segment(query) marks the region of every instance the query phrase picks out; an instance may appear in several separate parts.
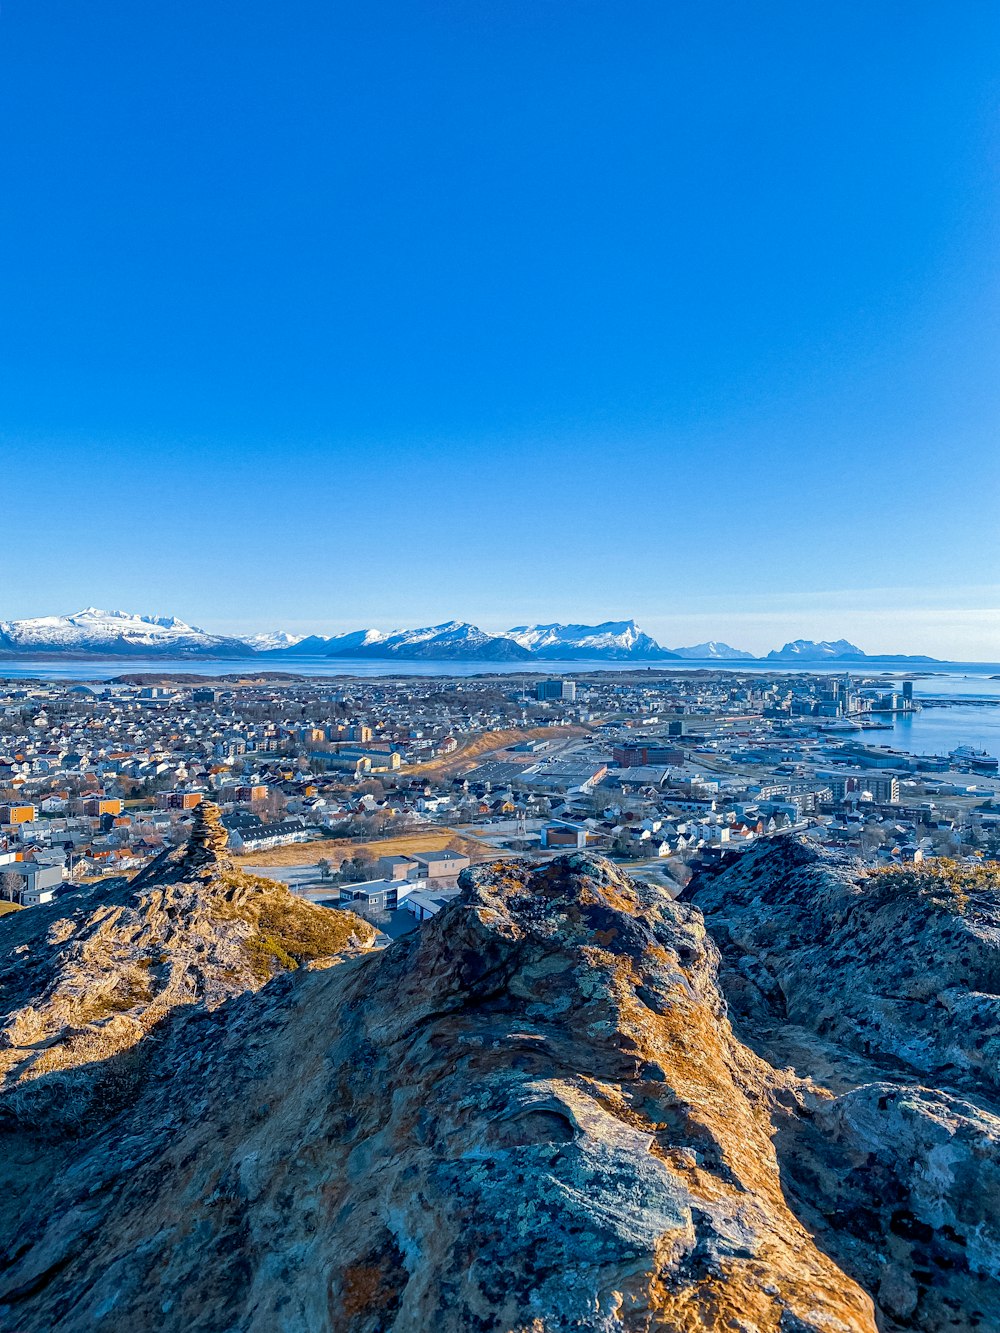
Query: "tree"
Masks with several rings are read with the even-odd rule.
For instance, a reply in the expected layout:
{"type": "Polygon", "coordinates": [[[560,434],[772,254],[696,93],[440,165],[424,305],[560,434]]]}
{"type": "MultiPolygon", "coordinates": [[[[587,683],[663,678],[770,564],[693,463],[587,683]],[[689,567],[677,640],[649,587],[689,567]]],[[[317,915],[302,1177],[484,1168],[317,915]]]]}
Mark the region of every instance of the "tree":
{"type": "Polygon", "coordinates": [[[19,873],[5,870],[0,876],[0,898],[17,903],[24,885],[24,881],[19,873]]]}
{"type": "Polygon", "coordinates": [[[330,862],[324,858],[321,858],[317,863],[317,867],[320,872],[322,880],[326,880],[330,876],[331,870],[330,862]]]}
{"type": "Polygon", "coordinates": [[[631,842],[624,833],[618,835],[613,839],[610,849],[613,855],[623,858],[631,858],[633,853],[631,842]]]}
{"type": "Polygon", "coordinates": [[[352,884],[370,881],[378,878],[379,874],[375,866],[373,857],[364,848],[358,848],[355,856],[342,862],[337,878],[338,882],[345,884],[352,884]]]}
{"type": "Polygon", "coordinates": [[[269,788],[266,797],[250,802],[250,810],[266,823],[276,822],[282,819],[287,811],[287,800],[283,793],[278,788],[269,788]]]}

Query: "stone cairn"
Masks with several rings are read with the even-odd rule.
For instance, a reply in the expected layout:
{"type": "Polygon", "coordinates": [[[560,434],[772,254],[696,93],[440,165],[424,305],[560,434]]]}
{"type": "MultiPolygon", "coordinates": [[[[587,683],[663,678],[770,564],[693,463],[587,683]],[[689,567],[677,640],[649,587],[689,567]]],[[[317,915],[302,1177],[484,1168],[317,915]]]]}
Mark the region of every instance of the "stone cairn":
{"type": "Polygon", "coordinates": [[[184,860],[186,867],[208,878],[220,866],[230,863],[226,851],[228,833],[221,823],[222,816],[219,806],[204,800],[196,807],[193,826],[184,860]]]}

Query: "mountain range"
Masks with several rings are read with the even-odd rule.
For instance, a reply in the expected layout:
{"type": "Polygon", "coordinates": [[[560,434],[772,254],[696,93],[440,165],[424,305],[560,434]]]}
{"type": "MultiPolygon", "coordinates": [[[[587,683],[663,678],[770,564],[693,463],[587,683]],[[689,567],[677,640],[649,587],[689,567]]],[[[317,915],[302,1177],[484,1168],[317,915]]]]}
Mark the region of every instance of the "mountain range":
{"type": "Polygon", "coordinates": [[[300,640],[286,651],[297,656],[331,656],[355,659],[378,658],[461,660],[506,660],[529,659],[533,656],[510,637],[492,635],[466,622],[451,621],[437,626],[386,633],[372,629],[356,631],[327,638],[311,636],[300,640]]]}
{"type": "Polygon", "coordinates": [[[832,641],[815,641],[798,639],[785,644],[780,650],[773,650],[768,653],[768,660],[789,660],[801,657],[809,660],[851,658],[863,655],[858,647],[843,639],[832,641]]]}
{"type": "Polygon", "coordinates": [[[245,654],[253,645],[237,639],[210,634],[175,617],[144,616],[119,610],[110,611],[89,607],[77,613],[0,622],[0,653],[103,653],[147,655],[152,652],[175,655],[202,654],[225,655],[230,652],[245,654]]]}
{"type": "MultiPolygon", "coordinates": [[[[452,621],[429,627],[389,632],[368,628],[328,637],[275,631],[241,638],[210,633],[173,616],[149,616],[89,607],[75,614],[0,621],[0,657],[70,655],[248,657],[276,661],[310,657],[340,657],[345,659],[560,662],[697,660],[702,661],[753,661],[755,655],[716,640],[668,650],[639,628],[634,620],[604,622],[596,625],[550,623],[518,625],[500,634],[491,633],[467,622],[452,621]]],[[[785,662],[848,661],[865,659],[868,654],[847,640],[815,641],[798,639],[768,654],[766,660],[785,662]]],[[[898,656],[887,660],[922,662],[932,658],[898,656]]]]}
{"type": "Polygon", "coordinates": [[[717,641],[707,641],[688,647],[673,649],[674,655],[680,658],[702,660],[755,660],[754,655],[746,651],[734,648],[725,643],[717,641]]]}

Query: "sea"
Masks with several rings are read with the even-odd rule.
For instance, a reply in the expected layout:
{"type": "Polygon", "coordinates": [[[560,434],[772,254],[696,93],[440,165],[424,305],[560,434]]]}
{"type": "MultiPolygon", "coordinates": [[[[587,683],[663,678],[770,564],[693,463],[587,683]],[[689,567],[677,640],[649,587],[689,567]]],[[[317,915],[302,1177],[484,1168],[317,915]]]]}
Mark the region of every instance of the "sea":
{"type": "Polygon", "coordinates": [[[1000,663],[939,662],[906,664],[869,658],[860,663],[815,663],[792,664],[761,661],[731,663],[692,659],[665,661],[648,667],[632,662],[558,662],[404,661],[396,662],[302,657],[284,663],[246,659],[149,658],[65,658],[0,660],[0,680],[60,680],[94,684],[125,675],[150,674],[160,677],[190,674],[204,677],[247,676],[262,672],[333,678],[468,677],[486,675],[577,675],[598,672],[654,672],[671,674],[701,670],[739,674],[845,674],[897,681],[912,679],[915,699],[924,704],[918,713],[883,717],[888,729],[846,734],[876,746],[886,745],[916,754],[943,754],[964,743],[1000,756],[1000,663]]]}

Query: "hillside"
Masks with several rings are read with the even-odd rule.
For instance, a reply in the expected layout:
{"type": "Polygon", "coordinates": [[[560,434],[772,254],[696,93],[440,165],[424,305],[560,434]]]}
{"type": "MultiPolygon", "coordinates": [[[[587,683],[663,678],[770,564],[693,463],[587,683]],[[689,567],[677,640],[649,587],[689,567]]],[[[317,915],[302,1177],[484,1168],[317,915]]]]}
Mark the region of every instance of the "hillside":
{"type": "MultiPolygon", "coordinates": [[[[281,884],[236,870],[224,854],[225,835],[215,806],[201,804],[189,846],[164,854],[130,882],[105,880],[92,890],[2,918],[0,933],[0,1109],[24,1122],[76,1131],[108,1093],[104,1075],[109,1059],[131,1053],[146,1062],[151,1034],[166,1035],[169,1018],[185,1007],[209,1012],[287,969],[357,951],[372,943],[374,930],[352,914],[333,914],[292,896],[281,884]]],[[[132,1062],[129,1058],[114,1065],[115,1082],[131,1079],[132,1062]]]]}
{"type": "MultiPolygon", "coordinates": [[[[630,880],[606,860],[578,853],[538,868],[507,862],[471,871],[458,902],[382,953],[361,951],[356,924],[343,933],[339,965],[281,970],[263,987],[243,954],[259,919],[249,882],[231,900],[214,833],[202,825],[196,845],[133,883],[105,918],[117,951],[87,949],[104,909],[40,916],[27,941],[28,910],[0,923],[6,968],[26,967],[16,998],[47,1032],[91,986],[104,985],[132,940],[176,963],[189,985],[162,1022],[102,1056],[66,1045],[59,1068],[35,1070],[35,1097],[19,1100],[24,1071],[12,1066],[2,1094],[0,1325],[29,1333],[321,1330],[533,1333],[731,1330],[743,1333],[864,1333],[999,1327],[997,1161],[1000,1135],[990,1078],[998,954],[995,887],[956,896],[924,882],[891,884],[789,841],[762,850],[693,890],[706,911],[630,880]],[[61,1099],[69,1068],[87,1115],[53,1121],[37,1112],[61,1099]]],[[[36,1035],[23,1033],[21,1058],[35,1058],[36,1035]]]]}

